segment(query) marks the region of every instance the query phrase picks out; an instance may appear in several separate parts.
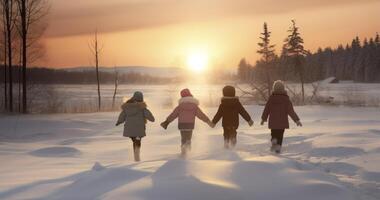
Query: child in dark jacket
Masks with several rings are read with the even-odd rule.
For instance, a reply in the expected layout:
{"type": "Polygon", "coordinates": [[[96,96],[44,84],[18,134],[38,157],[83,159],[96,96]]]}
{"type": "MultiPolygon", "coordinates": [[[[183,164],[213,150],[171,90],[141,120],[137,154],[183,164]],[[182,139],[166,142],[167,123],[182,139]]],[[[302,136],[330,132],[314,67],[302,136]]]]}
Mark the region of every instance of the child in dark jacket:
{"type": "Polygon", "coordinates": [[[208,117],[207,117],[199,107],[199,101],[195,98],[194,98],[189,89],[183,89],[180,93],[181,97],[179,101],[178,105],[173,111],[161,125],[164,129],[167,129],[168,125],[178,117],[178,128],[181,134],[181,154],[184,158],[187,154],[187,152],[191,150],[191,141],[193,130],[195,126],[195,119],[196,117],[203,121],[211,126],[212,124],[208,117]]]}
{"type": "Polygon", "coordinates": [[[223,135],[224,137],[224,147],[227,149],[231,147],[235,147],[237,140],[237,129],[239,125],[239,114],[247,121],[250,126],[252,126],[254,122],[253,121],[248,113],[245,109],[240,102],[238,97],[235,96],[235,88],[232,86],[225,86],[223,89],[223,98],[221,99],[221,103],[216,114],[212,121],[214,127],[222,117],[222,124],[224,131],[223,135]]]}
{"type": "Polygon", "coordinates": [[[138,91],[134,93],[134,96],[121,106],[122,110],[118,118],[116,125],[117,126],[124,123],[124,129],[123,136],[128,137],[132,140],[133,144],[134,156],[135,161],[140,161],[140,154],[141,142],[142,138],[146,136],[146,126],[147,120],[153,122],[155,121],[154,117],[151,112],[147,108],[147,106],[143,99],[143,93],[138,91]]]}
{"type": "Polygon", "coordinates": [[[284,131],[289,128],[288,116],[290,116],[297,125],[298,126],[302,126],[300,119],[294,110],[293,106],[285,89],[285,84],[280,80],[276,80],[273,85],[273,90],[272,94],[267,102],[264,110],[262,115],[262,119],[261,126],[269,119],[268,127],[271,129],[271,142],[272,144],[271,151],[275,151],[276,153],[280,153],[283,139],[284,131]]]}

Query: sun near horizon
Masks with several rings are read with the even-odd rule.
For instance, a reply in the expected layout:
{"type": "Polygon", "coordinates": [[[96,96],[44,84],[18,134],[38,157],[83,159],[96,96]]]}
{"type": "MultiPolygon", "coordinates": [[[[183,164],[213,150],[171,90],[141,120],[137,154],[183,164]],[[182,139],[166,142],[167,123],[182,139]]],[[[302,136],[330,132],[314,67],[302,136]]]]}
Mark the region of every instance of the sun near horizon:
{"type": "Polygon", "coordinates": [[[205,50],[198,49],[196,50],[192,50],[188,52],[186,60],[186,65],[187,69],[198,74],[203,72],[207,70],[209,63],[209,55],[207,51],[205,50]]]}

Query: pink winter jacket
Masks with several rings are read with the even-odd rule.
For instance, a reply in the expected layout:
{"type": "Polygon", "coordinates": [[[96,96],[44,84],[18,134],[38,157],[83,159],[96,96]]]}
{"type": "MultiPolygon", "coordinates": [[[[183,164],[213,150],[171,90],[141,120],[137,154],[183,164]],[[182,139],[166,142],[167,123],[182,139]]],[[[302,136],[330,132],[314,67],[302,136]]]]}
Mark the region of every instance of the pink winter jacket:
{"type": "Polygon", "coordinates": [[[193,97],[184,97],[179,100],[179,104],[174,110],[167,118],[167,120],[169,123],[173,121],[177,118],[178,118],[178,128],[181,130],[192,130],[194,129],[195,121],[195,117],[197,117],[201,120],[205,122],[210,122],[209,118],[205,115],[199,107],[199,101],[193,97]]]}

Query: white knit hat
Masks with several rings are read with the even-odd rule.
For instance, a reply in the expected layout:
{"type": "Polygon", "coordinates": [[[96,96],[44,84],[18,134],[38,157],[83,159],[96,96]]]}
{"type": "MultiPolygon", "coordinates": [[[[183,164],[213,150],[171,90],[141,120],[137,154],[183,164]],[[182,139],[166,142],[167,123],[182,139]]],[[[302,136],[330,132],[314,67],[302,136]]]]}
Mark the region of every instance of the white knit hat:
{"type": "Polygon", "coordinates": [[[273,87],[273,93],[278,94],[286,94],[285,86],[283,81],[279,80],[278,80],[274,82],[273,87]]]}

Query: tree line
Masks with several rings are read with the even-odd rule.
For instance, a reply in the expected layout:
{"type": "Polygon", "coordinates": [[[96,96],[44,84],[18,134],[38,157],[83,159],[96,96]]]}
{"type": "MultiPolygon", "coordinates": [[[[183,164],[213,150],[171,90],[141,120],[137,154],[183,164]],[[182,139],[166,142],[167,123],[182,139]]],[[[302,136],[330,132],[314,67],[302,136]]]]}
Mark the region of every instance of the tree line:
{"type": "MultiPolygon", "coordinates": [[[[29,84],[97,84],[97,80],[96,71],[70,71],[58,69],[46,68],[27,68],[28,80],[29,84]]],[[[98,71],[100,77],[101,75],[100,84],[114,84],[115,80],[117,80],[119,84],[161,84],[176,83],[180,81],[179,78],[156,77],[149,75],[134,72],[124,73],[117,73],[98,71]]],[[[21,67],[17,66],[13,66],[13,74],[17,74],[21,67]]],[[[14,75],[13,80],[14,84],[15,83],[19,82],[19,77],[14,75]]],[[[0,73],[4,73],[4,66],[0,66],[0,73]]],[[[0,80],[4,82],[3,77],[0,77],[0,80]]]]}
{"type": "Polygon", "coordinates": [[[263,30],[261,34],[257,52],[261,57],[253,66],[244,58],[240,60],[238,67],[238,76],[241,81],[254,83],[254,87],[259,90],[264,94],[270,95],[272,82],[277,79],[300,82],[302,86],[302,95],[304,100],[304,83],[320,80],[333,76],[341,80],[352,80],[356,82],[368,82],[366,83],[380,82],[380,38],[378,34],[370,38],[365,38],[362,43],[359,37],[355,37],[350,44],[340,45],[336,48],[328,47],[324,49],[320,48],[315,52],[311,52],[304,48],[304,41],[301,35],[300,30],[293,19],[288,30],[288,34],[283,43],[281,52],[278,56],[275,51],[275,45],[270,42],[271,31],[270,33],[267,23],[264,23],[263,30]]]}
{"type": "Polygon", "coordinates": [[[3,67],[1,71],[2,83],[4,90],[4,110],[14,113],[15,101],[14,102],[16,90],[20,100],[18,103],[22,113],[27,113],[28,77],[28,70],[27,66],[31,64],[42,56],[44,51],[42,44],[40,43],[40,39],[44,32],[47,26],[46,16],[49,10],[49,5],[47,0],[0,0],[0,29],[3,37],[0,36],[0,62],[3,67]],[[13,87],[17,83],[18,88],[13,87]]]}

